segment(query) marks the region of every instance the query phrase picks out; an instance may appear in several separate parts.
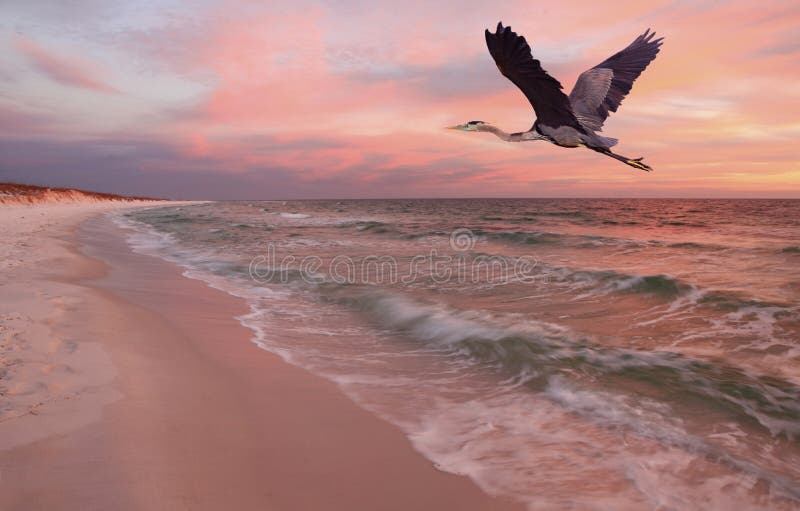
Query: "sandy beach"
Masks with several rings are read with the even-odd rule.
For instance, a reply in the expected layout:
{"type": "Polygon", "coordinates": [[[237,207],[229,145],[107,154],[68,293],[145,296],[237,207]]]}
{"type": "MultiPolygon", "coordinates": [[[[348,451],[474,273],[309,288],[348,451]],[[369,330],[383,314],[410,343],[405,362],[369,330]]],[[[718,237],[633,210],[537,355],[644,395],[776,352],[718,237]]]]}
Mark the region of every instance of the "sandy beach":
{"type": "Polygon", "coordinates": [[[519,509],[518,505],[486,495],[467,478],[441,472],[415,450],[401,431],[357,406],[332,383],[286,363],[249,342],[252,334],[233,318],[248,311],[243,301],[182,276],[179,268],[159,259],[130,252],[120,229],[101,213],[112,209],[138,207],[130,204],[102,203],[0,205],[0,230],[3,238],[0,273],[0,508],[5,510],[140,509],[342,509],[396,510],[419,509],[519,509]]]}

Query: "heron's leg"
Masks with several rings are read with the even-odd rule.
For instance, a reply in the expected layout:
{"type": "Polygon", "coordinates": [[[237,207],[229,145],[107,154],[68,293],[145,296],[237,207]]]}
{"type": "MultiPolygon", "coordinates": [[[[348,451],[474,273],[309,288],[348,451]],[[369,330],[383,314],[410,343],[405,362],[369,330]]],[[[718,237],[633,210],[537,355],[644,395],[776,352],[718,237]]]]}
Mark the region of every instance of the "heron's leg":
{"type": "Polygon", "coordinates": [[[600,153],[613,158],[635,168],[649,172],[653,170],[650,166],[642,162],[643,158],[642,157],[633,159],[614,153],[610,150],[608,148],[587,146],[589,148],[600,153]]]}

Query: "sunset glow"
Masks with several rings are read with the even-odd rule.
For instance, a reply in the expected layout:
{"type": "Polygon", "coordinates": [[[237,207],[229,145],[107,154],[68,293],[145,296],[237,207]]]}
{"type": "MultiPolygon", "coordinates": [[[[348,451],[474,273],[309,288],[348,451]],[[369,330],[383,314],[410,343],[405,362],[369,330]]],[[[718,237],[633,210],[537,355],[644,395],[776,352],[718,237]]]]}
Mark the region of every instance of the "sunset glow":
{"type": "Polygon", "coordinates": [[[464,1],[456,2],[237,2],[173,0],[132,4],[111,2],[4,2],[0,9],[0,180],[118,192],[192,198],[441,197],[489,196],[800,197],[800,39],[800,5],[793,1],[682,2],[669,1],[601,3],[585,1],[551,3],[464,1]],[[603,134],[621,139],[619,153],[644,157],[656,170],[647,176],[587,150],[565,150],[545,143],[506,144],[490,135],[447,131],[443,127],[475,119],[489,121],[509,131],[527,131],[535,116],[522,94],[498,72],[485,47],[482,31],[501,20],[526,37],[543,66],[570,90],[579,73],[615,53],[649,27],[666,39],[660,54],[638,81],[618,112],[608,119],[603,134]]]}

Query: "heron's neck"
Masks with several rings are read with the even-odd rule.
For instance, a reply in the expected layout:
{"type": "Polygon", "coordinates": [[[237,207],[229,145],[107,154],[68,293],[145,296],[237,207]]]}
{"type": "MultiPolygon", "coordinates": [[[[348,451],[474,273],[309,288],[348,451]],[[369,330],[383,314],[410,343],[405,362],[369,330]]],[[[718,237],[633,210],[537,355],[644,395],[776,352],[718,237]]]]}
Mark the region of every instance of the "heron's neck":
{"type": "Polygon", "coordinates": [[[514,141],[512,135],[492,125],[488,124],[479,124],[476,130],[483,132],[490,132],[494,134],[501,139],[505,141],[514,141]]]}
{"type": "Polygon", "coordinates": [[[536,137],[527,137],[532,132],[520,133],[507,133],[496,126],[492,126],[491,124],[478,124],[478,131],[487,131],[490,133],[494,133],[498,138],[507,142],[523,142],[526,140],[534,140],[536,137]]]}

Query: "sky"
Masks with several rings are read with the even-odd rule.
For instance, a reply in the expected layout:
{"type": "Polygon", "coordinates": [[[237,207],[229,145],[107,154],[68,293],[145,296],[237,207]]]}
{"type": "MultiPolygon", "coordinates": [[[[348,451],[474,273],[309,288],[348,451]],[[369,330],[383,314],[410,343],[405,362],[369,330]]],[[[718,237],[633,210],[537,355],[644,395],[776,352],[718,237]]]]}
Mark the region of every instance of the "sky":
{"type": "Polygon", "coordinates": [[[723,1],[680,0],[599,2],[592,0],[550,2],[481,0],[437,1],[178,0],[123,2],[112,0],[0,1],[0,180],[177,198],[243,199],[445,197],[800,197],[800,4],[797,0],[723,1]],[[546,142],[506,143],[489,134],[452,131],[443,127],[472,120],[488,121],[510,132],[529,130],[535,116],[521,91],[499,74],[485,47],[483,31],[501,21],[526,37],[544,67],[570,91],[578,75],[624,47],[649,27],[665,38],[660,54],[636,82],[631,93],[606,123],[602,134],[621,139],[614,151],[630,157],[641,157],[656,170],[647,174],[585,149],[562,149],[546,142]]]}

